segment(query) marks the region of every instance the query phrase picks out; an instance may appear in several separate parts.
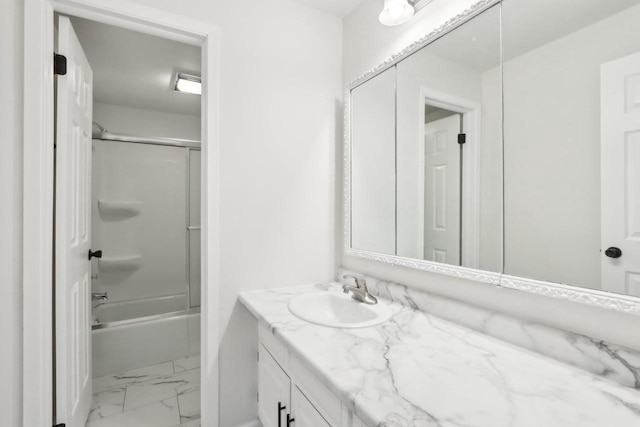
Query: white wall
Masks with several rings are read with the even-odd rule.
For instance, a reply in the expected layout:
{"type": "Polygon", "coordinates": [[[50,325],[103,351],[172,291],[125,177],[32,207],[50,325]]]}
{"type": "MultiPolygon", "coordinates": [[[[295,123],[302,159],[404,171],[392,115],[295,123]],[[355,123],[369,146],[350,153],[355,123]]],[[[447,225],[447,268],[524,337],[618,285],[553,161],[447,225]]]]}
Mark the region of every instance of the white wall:
{"type": "MultiPolygon", "coordinates": [[[[519,43],[511,43],[511,48],[505,50],[506,61],[504,67],[505,107],[505,271],[508,274],[601,289],[600,152],[600,65],[636,52],[640,49],[640,28],[637,24],[639,5],[524,54],[516,52],[519,43]]],[[[519,41],[530,29],[507,25],[504,36],[519,41]]],[[[505,3],[504,19],[517,14],[518,3],[505,3]]]]}
{"type": "MultiPolygon", "coordinates": [[[[221,408],[220,426],[232,427],[256,418],[256,358],[257,330],[254,318],[237,303],[237,293],[248,290],[331,280],[335,273],[335,237],[336,195],[335,172],[336,145],[340,145],[341,135],[335,124],[341,121],[341,20],[289,0],[204,1],[136,0],[142,4],[218,25],[220,30],[220,163],[220,186],[220,268],[221,272],[220,313],[222,344],[220,352],[221,408]]],[[[15,143],[0,156],[3,173],[9,173],[8,184],[21,176],[20,162],[5,156],[20,145],[21,78],[22,12],[12,10],[23,5],[21,0],[2,1],[2,51],[15,56],[15,69],[2,68],[2,120],[12,121],[1,129],[9,133],[7,141],[15,143]],[[18,118],[9,119],[15,111],[18,118]]],[[[0,300],[2,316],[19,317],[17,261],[20,244],[18,192],[5,195],[5,182],[3,178],[2,209],[2,253],[10,262],[4,271],[15,271],[8,297],[0,300]]],[[[16,381],[3,381],[2,404],[18,399],[20,368],[11,363],[1,365],[3,375],[16,381]]],[[[11,346],[4,346],[1,352],[9,351],[11,361],[18,344],[19,329],[2,317],[2,330],[11,346]]],[[[9,408],[3,414],[3,420],[14,411],[9,408]]],[[[4,422],[15,427],[21,423],[4,422]]]]}
{"type": "Polygon", "coordinates": [[[21,241],[22,211],[22,99],[22,33],[23,5],[21,0],[3,0],[0,10],[0,52],[5,61],[0,73],[0,173],[0,270],[2,274],[0,281],[0,340],[3,344],[0,348],[0,398],[0,412],[3,424],[10,426],[21,426],[22,396],[21,376],[22,370],[21,349],[22,343],[21,332],[22,322],[21,317],[22,245],[21,241]]]}
{"type": "MultiPolygon", "coordinates": [[[[640,329],[640,316],[631,316],[611,311],[602,310],[579,304],[537,296],[406,268],[393,266],[342,255],[341,262],[345,267],[385,279],[403,283],[435,293],[447,296],[502,312],[537,321],[557,327],[640,349],[640,335],[627,332],[640,329]]],[[[409,24],[397,27],[384,27],[377,22],[377,15],[380,10],[380,1],[366,0],[344,20],[343,80],[345,84],[372,67],[385,60],[419,37],[431,31],[472,4],[469,0],[436,1],[418,13],[409,24]]],[[[342,229],[338,228],[337,236],[341,239],[342,229]]]]}
{"type": "Polygon", "coordinates": [[[95,102],[93,111],[93,120],[111,132],[116,133],[144,137],[158,137],[200,140],[200,116],[163,112],[125,106],[95,102]]]}

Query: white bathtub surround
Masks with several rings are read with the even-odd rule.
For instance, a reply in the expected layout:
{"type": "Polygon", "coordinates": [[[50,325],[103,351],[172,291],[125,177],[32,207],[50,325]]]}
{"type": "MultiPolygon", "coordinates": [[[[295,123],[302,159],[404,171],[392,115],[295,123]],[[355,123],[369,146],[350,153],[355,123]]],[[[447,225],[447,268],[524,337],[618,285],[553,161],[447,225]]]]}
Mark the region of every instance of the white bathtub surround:
{"type": "Polygon", "coordinates": [[[289,300],[298,295],[327,289],[328,285],[308,285],[298,287],[243,293],[240,299],[256,317],[270,328],[276,338],[282,342],[361,419],[370,426],[520,426],[634,426],[640,424],[640,392],[576,368],[539,355],[423,312],[406,307],[384,324],[365,329],[336,329],[313,325],[294,317],[287,308],[289,300]]]}
{"type": "MultiPolygon", "coordinates": [[[[396,302],[402,305],[446,319],[497,338],[599,375],[604,376],[625,386],[640,389],[640,352],[600,340],[596,340],[586,336],[561,330],[496,312],[411,288],[404,285],[380,280],[369,276],[364,276],[371,294],[396,302]]],[[[338,272],[338,280],[348,283],[342,278],[346,274],[362,275],[363,274],[341,268],[338,272]]]]}
{"type": "MultiPolygon", "coordinates": [[[[99,377],[179,359],[191,356],[200,356],[200,342],[201,318],[200,313],[194,314],[180,314],[173,317],[146,321],[116,326],[110,326],[92,331],[93,359],[93,367],[94,377],[99,377]]],[[[101,379],[94,378],[94,382],[101,379]]]]}
{"type": "Polygon", "coordinates": [[[93,405],[86,427],[147,427],[200,426],[200,380],[199,357],[187,358],[94,379],[94,388],[93,405]]]}

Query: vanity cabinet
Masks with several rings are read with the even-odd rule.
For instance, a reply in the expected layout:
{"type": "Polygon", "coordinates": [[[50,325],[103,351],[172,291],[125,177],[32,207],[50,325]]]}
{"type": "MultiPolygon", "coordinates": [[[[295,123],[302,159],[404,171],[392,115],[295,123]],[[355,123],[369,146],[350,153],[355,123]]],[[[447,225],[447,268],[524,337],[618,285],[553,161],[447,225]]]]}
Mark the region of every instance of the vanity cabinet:
{"type": "Polygon", "coordinates": [[[366,427],[363,423],[350,411],[332,391],[310,372],[303,362],[289,352],[285,345],[276,339],[267,328],[260,324],[259,329],[258,362],[258,414],[263,427],[366,427]]]}
{"type": "Polygon", "coordinates": [[[289,427],[293,426],[318,427],[330,427],[330,425],[288,376],[277,363],[265,347],[261,345],[259,351],[259,368],[258,372],[259,380],[259,417],[264,427],[289,427]]]}

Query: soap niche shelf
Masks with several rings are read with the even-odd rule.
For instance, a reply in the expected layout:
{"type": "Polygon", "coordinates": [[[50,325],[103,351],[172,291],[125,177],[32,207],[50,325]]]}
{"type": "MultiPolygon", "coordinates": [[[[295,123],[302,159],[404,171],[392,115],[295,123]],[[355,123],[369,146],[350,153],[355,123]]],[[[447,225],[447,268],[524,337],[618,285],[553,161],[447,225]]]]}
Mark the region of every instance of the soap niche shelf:
{"type": "Polygon", "coordinates": [[[142,264],[142,255],[128,255],[130,256],[110,257],[104,257],[98,260],[98,267],[100,271],[104,273],[117,272],[132,272],[138,270],[142,264]]]}
{"type": "Polygon", "coordinates": [[[101,218],[108,221],[117,221],[126,219],[140,215],[142,208],[142,201],[112,201],[98,200],[98,208],[101,218]]]}

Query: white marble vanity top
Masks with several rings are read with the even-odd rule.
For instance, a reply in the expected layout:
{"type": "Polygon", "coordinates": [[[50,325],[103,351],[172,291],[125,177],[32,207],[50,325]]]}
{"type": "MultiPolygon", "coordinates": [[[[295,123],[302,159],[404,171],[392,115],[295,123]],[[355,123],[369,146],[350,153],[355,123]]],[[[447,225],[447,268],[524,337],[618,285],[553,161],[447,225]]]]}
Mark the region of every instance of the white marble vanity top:
{"type": "MultiPolygon", "coordinates": [[[[556,427],[640,427],[640,391],[620,385],[609,380],[422,312],[397,305],[398,313],[382,325],[361,329],[339,329],[319,326],[297,319],[287,308],[288,301],[296,296],[322,289],[338,290],[338,284],[311,285],[242,293],[239,300],[281,341],[363,421],[369,426],[556,427]]],[[[396,304],[381,299],[382,304],[396,304]]]]}

